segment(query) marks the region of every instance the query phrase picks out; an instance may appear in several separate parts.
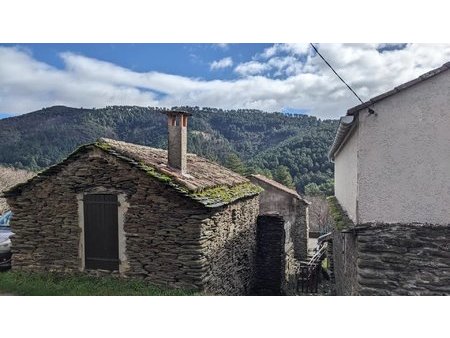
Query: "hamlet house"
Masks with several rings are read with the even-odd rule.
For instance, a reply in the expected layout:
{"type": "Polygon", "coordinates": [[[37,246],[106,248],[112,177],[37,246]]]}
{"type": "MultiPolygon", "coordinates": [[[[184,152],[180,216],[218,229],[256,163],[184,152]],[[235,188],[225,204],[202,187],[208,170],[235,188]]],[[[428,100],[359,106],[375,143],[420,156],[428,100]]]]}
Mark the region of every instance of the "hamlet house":
{"type": "Polygon", "coordinates": [[[450,294],[450,111],[450,62],[442,66],[353,108],[349,109],[346,116],[341,119],[329,156],[335,164],[335,201],[331,203],[336,224],[333,239],[336,294],[389,295],[419,295],[450,294]]]}
{"type": "Polygon", "coordinates": [[[82,146],[60,163],[49,168],[27,182],[16,186],[4,194],[15,216],[11,224],[13,232],[13,270],[54,271],[72,273],[107,274],[143,278],[155,284],[171,287],[200,290],[213,294],[247,294],[251,286],[256,246],[256,222],[259,211],[258,197],[261,190],[247,179],[219,165],[186,151],[188,113],[170,111],[168,115],[168,151],[109,139],[100,139],[94,143],[82,146]]]}
{"type": "Polygon", "coordinates": [[[252,183],[261,187],[265,190],[260,194],[259,211],[260,215],[273,213],[277,213],[282,216],[284,220],[285,242],[285,248],[286,252],[292,252],[292,255],[298,260],[307,260],[308,224],[308,210],[309,202],[304,199],[294,190],[287,187],[280,183],[261,175],[257,174],[249,177],[252,183]]]}
{"type": "Polygon", "coordinates": [[[265,190],[260,194],[259,205],[259,215],[257,229],[257,266],[256,287],[260,286],[260,293],[264,293],[259,284],[264,287],[266,293],[277,294],[273,289],[280,288],[280,294],[295,294],[297,289],[298,272],[301,261],[307,261],[308,226],[308,209],[309,203],[299,195],[296,191],[262,175],[257,174],[249,176],[250,181],[265,190]],[[279,280],[267,279],[266,276],[281,276],[279,280]],[[269,283],[274,286],[268,287],[269,283]]]}

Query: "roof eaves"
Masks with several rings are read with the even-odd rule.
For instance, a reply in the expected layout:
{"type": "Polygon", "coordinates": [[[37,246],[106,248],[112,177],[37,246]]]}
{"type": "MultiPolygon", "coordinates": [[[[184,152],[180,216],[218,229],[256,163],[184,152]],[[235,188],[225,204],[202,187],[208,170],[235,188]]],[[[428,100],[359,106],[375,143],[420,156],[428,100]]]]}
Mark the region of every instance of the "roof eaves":
{"type": "Polygon", "coordinates": [[[328,157],[330,161],[334,161],[334,157],[341,147],[346,141],[349,134],[352,130],[355,125],[355,117],[352,115],[348,116],[344,116],[340,118],[339,125],[333,142],[328,153],[328,157]]]}

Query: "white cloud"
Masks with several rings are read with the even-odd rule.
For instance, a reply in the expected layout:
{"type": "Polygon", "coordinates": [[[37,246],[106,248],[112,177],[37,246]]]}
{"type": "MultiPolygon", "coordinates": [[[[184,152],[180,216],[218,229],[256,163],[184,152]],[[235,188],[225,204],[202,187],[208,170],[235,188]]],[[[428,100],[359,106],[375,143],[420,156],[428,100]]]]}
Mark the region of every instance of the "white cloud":
{"type": "Polygon", "coordinates": [[[219,43],[215,44],[216,46],[224,50],[227,50],[229,46],[229,44],[225,43],[219,43]]]}
{"type": "MultiPolygon", "coordinates": [[[[317,55],[302,47],[289,45],[275,45],[273,54],[262,52],[267,56],[257,55],[254,60],[238,65],[234,70],[243,77],[231,80],[204,80],[157,72],[138,72],[107,62],[71,53],[60,54],[65,66],[59,69],[36,60],[29,52],[13,47],[0,47],[0,112],[23,113],[58,104],[76,107],[102,107],[108,105],[172,106],[177,105],[193,105],[226,108],[252,108],[270,111],[280,111],[285,107],[306,110],[321,118],[336,118],[358,102],[317,55]],[[269,72],[277,78],[262,75],[269,72]]],[[[408,44],[403,48],[385,49],[381,53],[379,44],[318,44],[319,50],[335,68],[338,73],[347,81],[364,100],[379,94],[413,78],[450,60],[450,45],[408,44]]]]}
{"type": "Polygon", "coordinates": [[[309,44],[305,43],[300,43],[292,44],[294,43],[290,43],[288,44],[275,44],[272,46],[267,48],[262,52],[260,56],[264,59],[267,59],[272,57],[278,54],[283,53],[290,55],[298,55],[296,56],[307,54],[309,53],[309,44]]]}
{"type": "Polygon", "coordinates": [[[222,59],[214,61],[210,64],[210,69],[212,70],[221,69],[225,68],[230,67],[233,65],[233,62],[231,57],[226,57],[222,59]]]}
{"type": "Polygon", "coordinates": [[[251,61],[243,63],[242,63],[237,66],[234,71],[239,74],[243,76],[255,75],[260,74],[269,69],[270,69],[270,66],[264,63],[261,63],[257,61],[251,61]]]}
{"type": "Polygon", "coordinates": [[[261,57],[265,59],[272,57],[276,54],[277,54],[279,50],[278,49],[278,44],[274,44],[273,46],[267,48],[261,53],[261,57]]]}

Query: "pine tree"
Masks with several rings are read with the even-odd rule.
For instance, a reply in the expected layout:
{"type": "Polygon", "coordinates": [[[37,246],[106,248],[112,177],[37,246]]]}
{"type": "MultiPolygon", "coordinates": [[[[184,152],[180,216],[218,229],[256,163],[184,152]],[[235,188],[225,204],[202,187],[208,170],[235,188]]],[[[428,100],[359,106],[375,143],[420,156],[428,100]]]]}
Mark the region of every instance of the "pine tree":
{"type": "Polygon", "coordinates": [[[243,163],[237,154],[233,153],[230,153],[227,157],[225,162],[225,166],[229,169],[233,171],[242,175],[244,175],[246,170],[245,171],[245,167],[243,163]]]}
{"type": "Polygon", "coordinates": [[[278,166],[273,174],[273,178],[278,182],[290,188],[295,188],[292,177],[287,167],[282,165],[278,166]]]}
{"type": "Polygon", "coordinates": [[[319,187],[316,183],[310,183],[306,185],[305,186],[304,191],[305,189],[305,194],[308,196],[317,196],[322,194],[322,193],[319,187]]]}

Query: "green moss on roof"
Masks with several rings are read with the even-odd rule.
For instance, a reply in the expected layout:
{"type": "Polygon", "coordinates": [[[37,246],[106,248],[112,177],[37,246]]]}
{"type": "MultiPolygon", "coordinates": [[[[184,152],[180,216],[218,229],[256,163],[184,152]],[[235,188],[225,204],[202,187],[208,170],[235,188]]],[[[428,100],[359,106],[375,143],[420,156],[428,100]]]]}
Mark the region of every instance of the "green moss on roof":
{"type": "Polygon", "coordinates": [[[336,198],[336,197],[332,196],[327,198],[329,206],[330,213],[334,222],[335,228],[340,231],[348,228],[354,225],[353,221],[349,218],[345,211],[342,208],[336,198]]]}
{"type": "Polygon", "coordinates": [[[245,182],[231,187],[227,186],[219,186],[208,188],[198,192],[190,193],[191,196],[195,199],[208,201],[208,205],[222,204],[226,204],[247,196],[252,196],[258,194],[263,191],[263,189],[249,182],[245,182]]]}
{"type": "Polygon", "coordinates": [[[107,142],[100,140],[99,140],[93,144],[95,145],[95,146],[101,149],[106,150],[110,150],[111,148],[111,147],[107,142]]]}
{"type": "Polygon", "coordinates": [[[139,167],[143,170],[150,176],[155,178],[160,181],[164,183],[168,183],[172,181],[172,179],[171,177],[156,170],[156,169],[141,162],[139,163],[139,167]]]}

